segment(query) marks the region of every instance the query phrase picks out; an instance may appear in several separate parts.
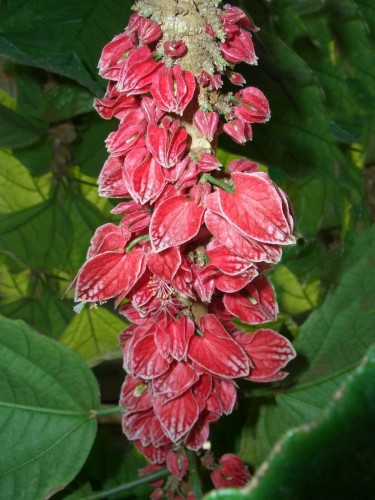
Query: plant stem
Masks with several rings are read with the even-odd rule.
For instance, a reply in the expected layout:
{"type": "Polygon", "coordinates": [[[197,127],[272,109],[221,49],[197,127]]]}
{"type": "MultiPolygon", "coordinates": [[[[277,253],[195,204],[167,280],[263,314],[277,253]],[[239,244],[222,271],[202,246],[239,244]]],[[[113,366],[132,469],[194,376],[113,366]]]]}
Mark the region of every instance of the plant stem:
{"type": "Polygon", "coordinates": [[[118,486],[111,489],[105,490],[100,491],[88,496],[84,497],[84,500],[94,500],[103,498],[107,498],[113,495],[117,494],[144,484],[158,480],[167,477],[170,473],[167,469],[163,469],[138,479],[118,486]]]}
{"type": "Polygon", "coordinates": [[[150,240],[150,238],[149,234],[145,234],[134,239],[126,248],[126,252],[129,253],[134,246],[137,245],[140,241],[149,240],[150,240]]]}
{"type": "Polygon", "coordinates": [[[186,453],[188,461],[189,471],[189,475],[191,480],[192,488],[194,494],[195,500],[201,500],[202,498],[201,483],[197,467],[196,456],[195,452],[190,450],[186,449],[186,453]]]}
{"type": "Polygon", "coordinates": [[[221,188],[227,192],[232,193],[234,192],[234,188],[223,182],[217,179],[209,174],[203,174],[199,181],[204,185],[207,181],[208,182],[217,186],[221,188]]]}
{"type": "Polygon", "coordinates": [[[118,406],[114,407],[104,408],[97,410],[93,410],[92,413],[94,417],[98,417],[108,415],[119,413],[123,410],[123,407],[121,406],[118,406]]]}

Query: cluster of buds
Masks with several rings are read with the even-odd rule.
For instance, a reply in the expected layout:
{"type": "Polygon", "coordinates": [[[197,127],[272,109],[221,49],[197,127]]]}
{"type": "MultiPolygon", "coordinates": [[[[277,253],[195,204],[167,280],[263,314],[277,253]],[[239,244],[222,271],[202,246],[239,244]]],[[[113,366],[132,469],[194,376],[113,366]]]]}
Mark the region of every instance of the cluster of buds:
{"type": "MultiPolygon", "coordinates": [[[[121,393],[120,403],[123,407],[123,431],[154,466],[166,463],[177,478],[182,479],[186,473],[185,449],[199,451],[208,438],[210,424],[234,410],[237,393],[236,378],[265,383],[285,378],[284,366],[296,355],[290,342],[278,333],[265,327],[249,334],[239,328],[234,319],[250,325],[259,325],[277,319],[277,305],[273,288],[264,272],[280,260],[282,246],[294,244],[292,212],[286,196],[254,162],[242,158],[231,161],[225,170],[215,155],[218,134],[225,133],[241,144],[252,138],[252,124],[268,121],[270,114],[267,98],[255,87],[246,87],[235,93],[222,91],[223,82],[243,86],[246,80],[233,70],[236,63],[256,64],[251,32],[258,29],[241,9],[227,5],[220,9],[217,1],[144,0],[137,2],[127,28],[104,47],[99,63],[100,75],[110,81],[104,98],[95,100],[95,108],[104,119],[117,118],[120,126],[105,140],[109,155],[99,177],[99,191],[102,196],[122,199],[112,212],[122,217],[120,224],[109,223],[99,227],[92,238],[86,261],[75,279],[76,302],[97,304],[113,298],[121,313],[133,324],[120,335],[127,375],[121,393]]],[[[229,454],[211,475],[217,487],[225,484],[225,470],[237,467],[234,484],[241,486],[249,477],[229,454]]]]}

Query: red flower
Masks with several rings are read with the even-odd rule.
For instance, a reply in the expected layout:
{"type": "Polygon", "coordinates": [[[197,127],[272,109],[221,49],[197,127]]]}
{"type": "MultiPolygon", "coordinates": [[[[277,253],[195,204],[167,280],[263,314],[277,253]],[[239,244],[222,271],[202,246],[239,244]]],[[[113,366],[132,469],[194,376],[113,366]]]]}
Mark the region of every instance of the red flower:
{"type": "Polygon", "coordinates": [[[146,142],[147,147],[159,163],[166,168],[169,168],[173,166],[181,160],[187,145],[187,133],[185,128],[179,126],[179,122],[175,120],[172,124],[168,118],[164,118],[161,123],[161,128],[154,124],[150,124],[147,129],[146,142]]]}
{"type": "Polygon", "coordinates": [[[256,64],[257,60],[251,36],[247,31],[240,29],[235,31],[231,37],[225,42],[220,44],[223,57],[229,62],[234,63],[245,62],[249,64],[256,64]]]}
{"type": "Polygon", "coordinates": [[[241,103],[234,107],[234,111],[236,116],[244,121],[252,123],[260,123],[269,120],[270,116],[270,111],[268,101],[263,93],[258,89],[254,87],[248,87],[235,94],[235,97],[241,100],[241,103]]]}
{"type": "Polygon", "coordinates": [[[237,487],[244,486],[248,482],[251,476],[246,466],[245,466],[240,458],[233,454],[224,454],[219,461],[219,467],[212,472],[210,476],[215,488],[237,487]]]}
{"type": "Polygon", "coordinates": [[[153,61],[151,50],[146,46],[141,46],[131,52],[121,67],[117,86],[118,92],[124,92],[128,95],[141,94],[149,92],[157,71],[161,68],[161,63],[153,61]]]}
{"type": "Polygon", "coordinates": [[[185,43],[181,40],[173,40],[171,41],[166,41],[163,46],[166,54],[172,57],[179,57],[185,54],[187,50],[187,47],[185,43]]]}
{"type": "Polygon", "coordinates": [[[182,71],[181,66],[177,65],[169,69],[164,67],[159,71],[158,76],[151,88],[151,92],[153,96],[160,108],[165,111],[182,115],[186,107],[192,99],[194,94],[196,85],[194,75],[188,71],[182,71]]]}

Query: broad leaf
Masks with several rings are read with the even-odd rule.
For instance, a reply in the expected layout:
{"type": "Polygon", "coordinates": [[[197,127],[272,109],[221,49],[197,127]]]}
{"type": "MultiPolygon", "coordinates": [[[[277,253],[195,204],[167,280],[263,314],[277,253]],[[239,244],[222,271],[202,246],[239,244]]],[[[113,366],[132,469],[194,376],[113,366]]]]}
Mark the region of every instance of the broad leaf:
{"type": "Polygon", "coordinates": [[[47,201],[23,210],[0,216],[0,251],[7,253],[14,257],[29,267],[48,269],[64,265],[67,256],[70,250],[72,239],[72,223],[68,218],[66,212],[57,204],[52,201],[47,201]]]}
{"type": "Polygon", "coordinates": [[[9,212],[13,212],[27,208],[47,200],[51,179],[49,175],[44,176],[40,178],[33,178],[29,173],[26,167],[21,164],[8,150],[0,149],[0,162],[1,166],[0,173],[0,213],[4,214],[9,212]]]}
{"type": "Polygon", "coordinates": [[[94,2],[90,0],[84,0],[78,3],[72,0],[64,1],[62,4],[53,0],[28,0],[4,1],[1,6],[0,37],[0,54],[18,63],[41,68],[73,79],[85,86],[95,93],[101,94],[101,86],[97,83],[96,68],[102,47],[116,34],[124,30],[129,12],[130,4],[119,4],[117,0],[102,0],[94,2]]]}
{"type": "Polygon", "coordinates": [[[36,142],[44,132],[44,129],[33,122],[28,120],[16,112],[0,104],[0,147],[17,148],[30,145],[36,142]]]}
{"type": "Polygon", "coordinates": [[[4,498],[17,499],[27,494],[28,498],[47,498],[70,482],[82,466],[91,448],[96,432],[96,423],[89,411],[99,406],[97,385],[94,377],[83,361],[72,352],[54,341],[38,335],[22,322],[1,318],[0,339],[0,388],[1,400],[0,435],[1,449],[8,451],[0,456],[0,488],[4,498]]]}
{"type": "Polygon", "coordinates": [[[256,431],[256,441],[247,425],[243,431],[242,452],[253,463],[260,464],[280,436],[290,428],[316,418],[320,415],[339,386],[357,365],[369,346],[375,341],[374,320],[374,312],[371,299],[374,295],[375,270],[370,261],[375,247],[375,228],[365,231],[357,237],[354,243],[347,245],[340,282],[335,290],[326,300],[321,307],[314,311],[302,327],[298,338],[294,345],[297,352],[296,368],[301,374],[289,389],[285,389],[276,395],[275,402],[261,406],[256,431]]]}
{"type": "Polygon", "coordinates": [[[119,333],[127,327],[127,323],[102,307],[93,308],[85,307],[80,313],[75,315],[60,339],[62,343],[78,353],[88,364],[92,366],[106,359],[121,358],[122,355],[119,346],[118,337],[119,333]]]}
{"type": "Polygon", "coordinates": [[[48,90],[42,97],[40,107],[40,113],[43,119],[48,122],[51,123],[62,121],[75,116],[93,111],[93,98],[91,93],[81,86],[71,83],[63,83],[48,90]]]}

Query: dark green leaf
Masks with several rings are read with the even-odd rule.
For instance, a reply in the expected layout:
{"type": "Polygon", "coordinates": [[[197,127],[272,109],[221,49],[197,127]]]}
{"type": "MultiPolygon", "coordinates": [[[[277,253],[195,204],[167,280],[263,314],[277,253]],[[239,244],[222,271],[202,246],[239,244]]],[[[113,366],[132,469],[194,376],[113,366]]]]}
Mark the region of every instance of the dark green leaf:
{"type": "Polygon", "coordinates": [[[44,129],[32,122],[28,120],[16,112],[0,104],[0,147],[17,148],[27,146],[36,142],[44,132],[44,129]]]}
{"type": "Polygon", "coordinates": [[[271,497],[288,500],[327,498],[373,498],[375,494],[375,485],[373,480],[375,436],[373,425],[375,418],[375,348],[372,348],[360,367],[349,376],[346,384],[337,391],[333,400],[320,419],[289,432],[269,458],[264,469],[268,471],[265,475],[260,471],[244,492],[248,500],[260,500],[271,497]]]}
{"type": "Polygon", "coordinates": [[[6,451],[0,457],[0,489],[4,498],[17,500],[21,498],[47,498],[70,482],[82,466],[91,448],[96,432],[96,421],[90,416],[90,410],[95,409],[99,406],[98,390],[94,376],[80,358],[60,344],[37,334],[21,321],[14,321],[2,318],[0,332],[1,407],[0,432],[1,449],[6,451]]]}
{"type": "Polygon", "coordinates": [[[52,201],[47,201],[26,209],[6,215],[0,215],[0,251],[8,253],[29,267],[34,268],[49,269],[63,266],[71,248],[73,231],[71,222],[63,208],[52,201]]]}
{"type": "Polygon", "coordinates": [[[66,329],[60,340],[63,344],[76,351],[86,362],[92,366],[106,359],[121,358],[121,351],[119,346],[118,335],[122,331],[129,325],[114,314],[101,307],[93,308],[85,307],[80,313],[75,315],[69,325],[66,329]]]}
{"type": "Polygon", "coordinates": [[[116,34],[122,31],[126,24],[129,13],[130,3],[120,3],[116,0],[83,0],[79,2],[68,0],[61,3],[54,0],[13,0],[2,3],[0,14],[0,54],[14,61],[25,65],[37,67],[74,79],[98,95],[102,93],[102,87],[98,82],[96,66],[103,46],[116,34]]]}
{"type": "Polygon", "coordinates": [[[75,116],[93,111],[93,98],[91,93],[81,86],[71,83],[62,83],[45,92],[41,100],[40,111],[41,117],[46,121],[50,123],[62,121],[75,116]]]}
{"type": "Polygon", "coordinates": [[[112,130],[117,126],[114,120],[106,121],[98,116],[90,115],[82,126],[80,133],[80,137],[74,152],[74,157],[76,162],[80,167],[84,173],[92,177],[97,178],[104,163],[108,157],[108,153],[105,147],[104,141],[112,130]]]}

